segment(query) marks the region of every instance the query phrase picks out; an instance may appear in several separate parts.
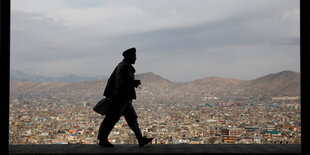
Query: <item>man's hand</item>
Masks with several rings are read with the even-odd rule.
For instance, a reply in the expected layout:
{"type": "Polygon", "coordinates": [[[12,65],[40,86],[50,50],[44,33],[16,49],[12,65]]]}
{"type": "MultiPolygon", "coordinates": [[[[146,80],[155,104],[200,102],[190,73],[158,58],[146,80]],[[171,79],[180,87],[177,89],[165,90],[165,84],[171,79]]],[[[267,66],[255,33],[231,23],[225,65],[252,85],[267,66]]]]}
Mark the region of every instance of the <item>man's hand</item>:
{"type": "Polygon", "coordinates": [[[141,86],[141,81],[139,80],[135,80],[134,83],[134,87],[136,87],[137,88],[140,84],[141,86]]]}

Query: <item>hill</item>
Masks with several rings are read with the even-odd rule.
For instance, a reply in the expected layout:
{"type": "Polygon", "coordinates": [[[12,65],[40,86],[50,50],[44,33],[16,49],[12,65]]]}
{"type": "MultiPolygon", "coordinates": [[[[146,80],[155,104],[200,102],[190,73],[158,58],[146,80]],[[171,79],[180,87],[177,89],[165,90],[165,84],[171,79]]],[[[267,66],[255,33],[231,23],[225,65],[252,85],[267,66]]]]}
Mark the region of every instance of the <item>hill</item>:
{"type": "MultiPolygon", "coordinates": [[[[172,82],[160,76],[150,72],[136,75],[136,79],[141,79],[141,89],[136,89],[137,95],[139,100],[146,102],[150,100],[185,100],[197,97],[206,96],[261,96],[265,95],[274,96],[300,96],[300,74],[292,71],[284,71],[277,73],[271,74],[251,80],[228,79],[219,77],[209,77],[182,84],[172,82]]],[[[56,96],[70,98],[95,98],[94,100],[101,98],[103,92],[108,79],[103,80],[99,80],[79,82],[75,83],[59,82],[46,82],[39,84],[28,80],[20,81],[12,81],[10,84],[10,93],[11,97],[30,96],[56,96]]]]}
{"type": "Polygon", "coordinates": [[[254,94],[264,94],[262,93],[269,94],[279,95],[288,96],[299,96],[300,94],[300,73],[295,72],[291,71],[284,71],[279,73],[271,74],[252,80],[249,84],[251,86],[255,86],[257,90],[252,93],[254,94]]]}

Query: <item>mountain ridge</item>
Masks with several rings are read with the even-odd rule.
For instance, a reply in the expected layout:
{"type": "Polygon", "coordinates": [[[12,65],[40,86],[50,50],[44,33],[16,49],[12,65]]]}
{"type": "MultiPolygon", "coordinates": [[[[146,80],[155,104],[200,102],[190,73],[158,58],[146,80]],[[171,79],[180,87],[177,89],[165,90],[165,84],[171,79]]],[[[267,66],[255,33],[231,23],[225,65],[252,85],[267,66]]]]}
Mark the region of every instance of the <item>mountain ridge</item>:
{"type": "MultiPolygon", "coordinates": [[[[234,95],[245,96],[257,95],[258,96],[262,95],[283,96],[300,96],[300,73],[289,71],[283,71],[281,72],[269,74],[252,80],[241,80],[228,78],[214,77],[216,76],[199,79],[191,82],[181,84],[171,81],[151,72],[137,74],[135,78],[141,80],[141,89],[136,89],[138,96],[155,96],[162,99],[167,99],[173,97],[177,98],[178,96],[184,97],[188,95],[193,96],[230,96],[234,95]]],[[[67,95],[79,95],[87,97],[90,96],[102,96],[103,91],[107,82],[107,78],[102,80],[96,80],[73,83],[63,82],[44,82],[40,84],[28,80],[22,81],[14,81],[10,82],[11,85],[10,90],[10,94],[15,95],[23,95],[27,94],[36,95],[42,95],[47,94],[52,96],[67,95]]]]}
{"type": "Polygon", "coordinates": [[[103,79],[109,78],[108,77],[104,75],[100,77],[94,77],[82,76],[71,74],[63,76],[58,77],[48,76],[38,75],[33,73],[29,73],[13,69],[13,70],[10,71],[10,81],[18,81],[29,80],[39,84],[46,82],[52,82],[50,81],[57,82],[64,82],[73,83],[85,81],[91,81],[103,79]]]}

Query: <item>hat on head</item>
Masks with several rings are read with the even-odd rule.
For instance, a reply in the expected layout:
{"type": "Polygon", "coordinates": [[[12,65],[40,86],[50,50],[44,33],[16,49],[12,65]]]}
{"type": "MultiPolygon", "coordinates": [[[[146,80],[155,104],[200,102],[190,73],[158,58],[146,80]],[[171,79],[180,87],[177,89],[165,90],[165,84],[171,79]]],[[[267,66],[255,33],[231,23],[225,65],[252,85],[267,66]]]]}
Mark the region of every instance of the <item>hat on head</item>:
{"type": "Polygon", "coordinates": [[[133,46],[133,48],[128,49],[123,52],[123,55],[125,58],[135,55],[136,51],[136,50],[133,46]]]}

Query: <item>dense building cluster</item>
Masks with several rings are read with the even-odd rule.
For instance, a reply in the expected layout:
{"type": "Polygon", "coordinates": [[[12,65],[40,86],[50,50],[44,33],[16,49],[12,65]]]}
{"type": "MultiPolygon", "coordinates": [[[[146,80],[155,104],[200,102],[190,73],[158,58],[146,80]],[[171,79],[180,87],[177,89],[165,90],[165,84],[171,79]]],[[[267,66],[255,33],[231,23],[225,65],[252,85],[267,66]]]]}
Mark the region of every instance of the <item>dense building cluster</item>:
{"type": "MultiPolygon", "coordinates": [[[[133,104],[138,115],[138,121],[143,135],[150,137],[154,137],[153,144],[259,144],[301,144],[300,102],[299,97],[287,97],[269,96],[253,97],[231,96],[212,96],[192,97],[190,101],[185,100],[181,101],[172,98],[164,100],[156,100],[156,97],[144,96],[139,95],[140,99],[134,101],[133,104]]],[[[19,144],[98,144],[97,137],[99,126],[104,117],[92,110],[93,107],[100,97],[96,96],[92,98],[82,98],[78,96],[74,98],[57,97],[48,95],[43,97],[37,96],[25,96],[11,97],[10,101],[9,134],[10,145],[19,144]]],[[[123,117],[121,117],[109,136],[109,140],[115,144],[136,144],[137,140],[123,117]]]]}

